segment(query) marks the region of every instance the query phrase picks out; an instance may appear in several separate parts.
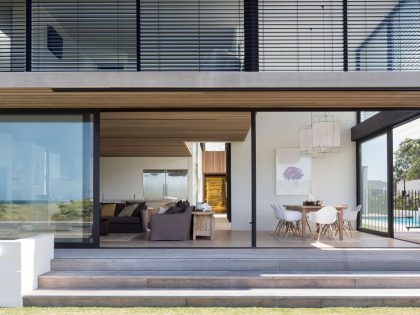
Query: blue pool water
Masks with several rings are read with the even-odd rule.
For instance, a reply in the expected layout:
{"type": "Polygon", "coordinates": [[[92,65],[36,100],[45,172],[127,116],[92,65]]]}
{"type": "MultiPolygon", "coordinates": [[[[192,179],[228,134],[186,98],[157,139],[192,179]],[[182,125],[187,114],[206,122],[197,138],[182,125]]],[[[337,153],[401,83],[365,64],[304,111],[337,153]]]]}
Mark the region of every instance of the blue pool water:
{"type": "MultiPolygon", "coordinates": [[[[410,227],[415,226],[420,226],[420,219],[415,217],[394,217],[394,224],[402,225],[410,227]]],[[[368,218],[363,218],[373,223],[376,222],[387,222],[389,218],[385,217],[381,217],[373,218],[375,217],[372,217],[368,218]]]]}

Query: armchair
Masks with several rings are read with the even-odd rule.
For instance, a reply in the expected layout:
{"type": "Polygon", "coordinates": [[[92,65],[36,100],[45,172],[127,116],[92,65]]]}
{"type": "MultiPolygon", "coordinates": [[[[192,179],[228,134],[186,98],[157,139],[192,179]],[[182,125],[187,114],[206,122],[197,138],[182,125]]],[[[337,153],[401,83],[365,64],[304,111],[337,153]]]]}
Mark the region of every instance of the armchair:
{"type": "Polygon", "coordinates": [[[156,241],[162,240],[170,241],[175,240],[182,241],[191,240],[191,230],[192,212],[194,207],[188,206],[183,213],[167,214],[155,214],[151,215],[150,220],[150,232],[149,241],[156,241]]]}

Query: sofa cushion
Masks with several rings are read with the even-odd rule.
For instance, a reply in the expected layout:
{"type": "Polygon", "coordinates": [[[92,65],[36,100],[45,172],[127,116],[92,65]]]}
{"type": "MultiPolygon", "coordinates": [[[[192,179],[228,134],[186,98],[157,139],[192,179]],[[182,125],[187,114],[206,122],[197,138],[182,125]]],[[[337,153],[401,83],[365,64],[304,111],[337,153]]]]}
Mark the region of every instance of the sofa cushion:
{"type": "Polygon", "coordinates": [[[141,211],[147,209],[147,205],[146,201],[132,202],[134,201],[127,201],[126,205],[137,205],[136,209],[133,211],[132,216],[140,217],[141,215],[141,211]]]}
{"type": "Polygon", "coordinates": [[[141,219],[139,217],[125,216],[119,216],[117,217],[106,217],[108,220],[109,224],[139,224],[141,223],[141,219]]]}
{"type": "Polygon", "coordinates": [[[115,213],[116,205],[115,203],[111,203],[109,204],[102,204],[100,210],[101,208],[100,214],[101,212],[101,217],[113,217],[115,213]]]}
{"type": "Polygon", "coordinates": [[[158,212],[158,214],[162,214],[166,213],[166,211],[170,208],[162,207],[163,206],[159,207],[158,212]]]}
{"type": "Polygon", "coordinates": [[[166,214],[170,214],[183,213],[185,209],[185,208],[178,207],[176,206],[172,206],[174,207],[170,207],[165,213],[166,214]]]}
{"type": "Polygon", "coordinates": [[[126,205],[125,202],[121,202],[123,203],[116,203],[116,207],[114,216],[116,217],[120,215],[119,214],[126,205]]]}
{"type": "Polygon", "coordinates": [[[176,205],[178,207],[182,209],[182,212],[185,211],[186,208],[190,206],[189,202],[187,201],[189,200],[181,200],[177,202],[176,205]]]}
{"type": "Polygon", "coordinates": [[[129,217],[133,216],[134,211],[138,208],[138,204],[132,204],[124,207],[118,215],[118,217],[129,217]]]}

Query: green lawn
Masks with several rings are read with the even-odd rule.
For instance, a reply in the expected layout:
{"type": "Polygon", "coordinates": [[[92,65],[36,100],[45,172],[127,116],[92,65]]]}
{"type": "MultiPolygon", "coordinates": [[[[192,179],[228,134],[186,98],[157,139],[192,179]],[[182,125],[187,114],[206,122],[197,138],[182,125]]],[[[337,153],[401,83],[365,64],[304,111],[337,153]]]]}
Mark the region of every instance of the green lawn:
{"type": "Polygon", "coordinates": [[[297,308],[293,309],[253,308],[97,308],[93,307],[79,308],[74,307],[70,308],[35,308],[30,307],[26,308],[0,308],[0,315],[92,315],[131,315],[135,314],[148,315],[240,315],[244,314],[261,315],[315,315],[319,314],[344,315],[394,315],[407,315],[420,314],[420,308],[336,308],[308,309],[297,308]]]}

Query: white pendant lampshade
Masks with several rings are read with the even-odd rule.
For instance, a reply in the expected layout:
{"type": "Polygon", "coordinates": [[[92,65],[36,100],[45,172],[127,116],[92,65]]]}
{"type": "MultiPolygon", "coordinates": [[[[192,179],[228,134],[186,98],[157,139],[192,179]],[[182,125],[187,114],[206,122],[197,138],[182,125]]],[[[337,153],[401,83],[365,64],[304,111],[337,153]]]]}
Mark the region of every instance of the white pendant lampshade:
{"type": "Polygon", "coordinates": [[[313,147],[312,140],[313,142],[312,126],[308,125],[302,125],[299,130],[300,150],[301,155],[305,156],[318,157],[320,156],[319,152],[313,147]]]}
{"type": "Polygon", "coordinates": [[[331,153],[338,152],[340,148],[340,127],[338,119],[336,116],[330,115],[324,114],[326,115],[317,115],[313,117],[312,124],[312,145],[317,152],[324,153],[331,153]]]}
{"type": "Polygon", "coordinates": [[[307,126],[301,126],[299,131],[300,143],[300,152],[303,154],[307,154],[312,148],[312,130],[311,126],[305,125],[307,126]]]}

